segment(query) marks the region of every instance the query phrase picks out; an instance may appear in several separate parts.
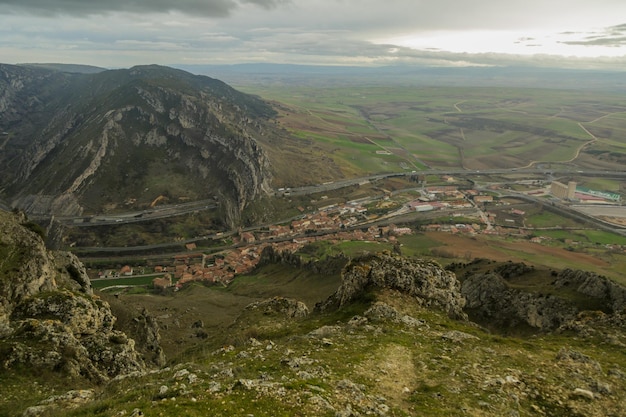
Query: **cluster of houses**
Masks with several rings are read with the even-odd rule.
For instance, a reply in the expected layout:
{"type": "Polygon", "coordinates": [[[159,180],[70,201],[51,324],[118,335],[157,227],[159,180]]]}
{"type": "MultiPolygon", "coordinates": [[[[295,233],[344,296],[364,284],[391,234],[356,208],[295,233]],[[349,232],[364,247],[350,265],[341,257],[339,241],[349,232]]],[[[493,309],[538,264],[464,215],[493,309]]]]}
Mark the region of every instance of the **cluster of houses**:
{"type": "MultiPolygon", "coordinates": [[[[227,285],[238,275],[251,272],[259,263],[262,251],[270,245],[278,252],[296,252],[306,245],[321,240],[339,243],[343,241],[371,241],[394,242],[398,236],[412,233],[412,229],[393,226],[358,226],[368,219],[368,210],[356,201],[344,204],[328,206],[310,214],[304,214],[305,208],[299,207],[301,216],[287,224],[272,225],[257,231],[241,231],[232,239],[236,247],[216,254],[208,255],[199,252],[193,242],[186,245],[188,253],[174,256],[169,266],[154,266],[154,273],[164,274],[152,281],[156,289],[179,288],[187,282],[202,281],[227,285]]],[[[496,214],[483,208],[494,201],[493,196],[471,189],[460,189],[454,185],[423,187],[420,197],[404,204],[403,211],[425,212],[451,208],[453,217],[457,215],[453,210],[475,207],[482,207],[481,215],[474,223],[430,224],[422,226],[423,231],[432,231],[467,234],[515,234],[522,236],[529,233],[522,228],[525,212],[515,208],[496,214]],[[505,213],[499,220],[496,226],[496,217],[505,213]]],[[[118,270],[100,272],[100,278],[131,276],[137,272],[127,265],[118,270]]],[[[578,190],[573,183],[563,189],[571,193],[578,190]]],[[[538,237],[531,240],[540,243],[546,238],[538,237]]],[[[599,196],[589,192],[590,197],[608,198],[604,195],[599,196]]],[[[443,178],[449,182],[454,182],[453,177],[443,178]]]]}
{"type": "MultiPolygon", "coordinates": [[[[269,226],[259,231],[241,231],[232,240],[238,247],[215,254],[209,255],[198,252],[194,243],[187,245],[188,253],[175,256],[169,266],[154,266],[154,272],[165,275],[154,279],[153,284],[156,289],[163,289],[173,287],[178,288],[187,282],[200,281],[227,285],[238,275],[250,272],[257,266],[264,248],[271,246],[278,252],[296,252],[306,245],[319,240],[335,242],[350,241],[375,241],[394,242],[398,236],[413,233],[410,228],[392,226],[351,227],[357,226],[367,219],[367,209],[357,202],[328,206],[314,213],[305,214],[287,224],[269,226]]],[[[493,197],[489,195],[483,195],[473,190],[460,191],[456,186],[425,187],[421,197],[406,204],[409,211],[421,212],[446,208],[466,208],[474,206],[470,199],[476,204],[492,203],[493,197]]],[[[455,233],[491,233],[478,224],[461,224],[447,225],[431,224],[423,227],[427,231],[445,231],[455,233]]],[[[112,276],[132,275],[132,268],[126,266],[112,276]]]]}
{"type": "MultiPolygon", "coordinates": [[[[412,233],[411,229],[391,225],[382,227],[374,226],[362,229],[346,230],[318,236],[303,236],[278,242],[254,240],[252,244],[211,255],[196,253],[177,255],[173,258],[173,265],[168,267],[158,266],[154,268],[154,273],[165,273],[164,278],[156,278],[153,282],[153,286],[157,289],[165,289],[173,286],[179,289],[183,284],[193,281],[202,281],[227,285],[238,275],[251,272],[257,265],[261,258],[261,252],[268,246],[272,246],[277,252],[296,252],[306,245],[321,240],[334,242],[351,241],[377,241],[394,242],[397,236],[412,233]]],[[[239,239],[243,241],[244,233],[240,233],[239,239]]]]}
{"type": "Polygon", "coordinates": [[[361,220],[365,219],[364,215],[368,212],[366,208],[357,203],[347,203],[349,204],[334,205],[324,208],[315,213],[304,215],[302,219],[292,221],[290,227],[291,233],[300,234],[309,231],[316,231],[335,230],[344,227],[355,225],[361,220]]]}
{"type": "Polygon", "coordinates": [[[135,272],[133,267],[128,265],[124,265],[118,270],[108,270],[100,271],[98,275],[99,278],[109,278],[128,277],[133,276],[135,272]]]}
{"type": "Polygon", "coordinates": [[[443,208],[449,208],[456,209],[469,208],[473,206],[471,201],[476,204],[494,203],[493,195],[486,195],[472,189],[460,191],[456,186],[438,186],[436,187],[429,187],[425,188],[422,197],[408,203],[409,210],[420,212],[435,210],[443,208]]]}
{"type": "MultiPolygon", "coordinates": [[[[263,249],[270,245],[277,251],[296,252],[304,246],[317,240],[336,241],[369,241],[380,240],[393,242],[397,236],[412,233],[411,229],[393,226],[361,228],[352,228],[367,219],[367,209],[357,202],[352,202],[344,204],[333,205],[323,208],[316,212],[303,215],[287,224],[271,225],[264,229],[255,232],[243,231],[233,238],[233,243],[241,245],[239,247],[212,255],[206,255],[198,252],[194,243],[187,244],[188,253],[175,256],[170,266],[156,266],[153,272],[165,274],[152,282],[155,288],[162,289],[174,286],[179,287],[189,281],[200,281],[227,284],[233,280],[236,275],[248,273],[254,269],[258,263],[263,249]]],[[[466,199],[466,195],[454,186],[426,187],[423,197],[407,204],[410,211],[428,211],[446,207],[451,208],[471,207],[471,203],[466,199]]],[[[132,267],[126,266],[119,271],[111,271],[102,277],[121,276],[133,275],[132,267]]]]}

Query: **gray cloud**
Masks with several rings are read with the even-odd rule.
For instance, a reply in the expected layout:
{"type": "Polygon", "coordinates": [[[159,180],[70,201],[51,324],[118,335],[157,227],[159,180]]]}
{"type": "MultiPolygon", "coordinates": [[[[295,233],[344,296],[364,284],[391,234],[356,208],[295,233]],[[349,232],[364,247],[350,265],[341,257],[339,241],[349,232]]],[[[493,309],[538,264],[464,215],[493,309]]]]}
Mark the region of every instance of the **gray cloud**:
{"type": "Polygon", "coordinates": [[[626,36],[622,36],[620,37],[599,37],[591,39],[578,41],[564,41],[560,43],[568,45],[595,46],[599,46],[616,47],[626,46],[626,36]]]}
{"type": "MultiPolygon", "coordinates": [[[[0,0],[0,58],[8,63],[49,61],[83,63],[112,67],[142,64],[273,62],[318,64],[371,64],[416,63],[430,65],[497,65],[508,63],[534,62],[538,64],[562,65],[563,57],[551,58],[545,55],[519,56],[492,53],[476,54],[445,52],[464,49],[429,41],[421,43],[421,50],[395,45],[404,37],[429,39],[433,34],[444,33],[460,45],[475,46],[489,43],[489,39],[471,40],[471,32],[513,31],[510,46],[520,53],[538,53],[549,50],[543,47],[560,41],[563,48],[593,50],[610,44],[621,45],[626,34],[626,24],[616,26],[612,16],[626,16],[626,2],[620,0],[551,0],[464,0],[292,0],[0,0]],[[552,37],[548,38],[533,29],[549,31],[552,37]],[[593,28],[610,27],[592,32],[593,28]]],[[[573,60],[573,64],[587,65],[587,61],[573,60]]],[[[618,60],[594,62],[611,65],[618,60]]]]}
{"type": "Polygon", "coordinates": [[[600,32],[584,33],[580,33],[577,35],[585,35],[582,39],[561,41],[561,43],[566,45],[595,46],[617,47],[626,46],[626,24],[619,24],[621,25],[611,26],[600,32]]]}
{"type": "Polygon", "coordinates": [[[26,12],[38,15],[69,15],[82,16],[102,14],[113,12],[152,13],[164,13],[174,11],[181,12],[186,14],[219,17],[229,16],[234,10],[245,4],[253,4],[269,10],[290,0],[155,0],[108,0],[104,1],[92,0],[0,0],[0,11],[15,13],[26,12]]]}

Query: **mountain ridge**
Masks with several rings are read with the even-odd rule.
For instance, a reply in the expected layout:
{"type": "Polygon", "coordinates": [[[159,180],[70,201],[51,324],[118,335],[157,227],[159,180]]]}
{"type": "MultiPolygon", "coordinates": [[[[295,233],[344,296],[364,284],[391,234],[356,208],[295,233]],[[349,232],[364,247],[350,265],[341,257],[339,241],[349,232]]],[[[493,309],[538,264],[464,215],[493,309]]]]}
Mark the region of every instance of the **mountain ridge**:
{"type": "Polygon", "coordinates": [[[0,188],[8,201],[32,214],[81,214],[84,210],[99,212],[132,199],[154,200],[157,196],[170,193],[170,198],[199,199],[217,195],[223,200],[227,223],[235,224],[240,212],[254,197],[268,192],[271,176],[268,159],[256,140],[268,130],[267,120],[274,116],[273,109],[258,98],[238,92],[221,81],[161,66],[139,66],[128,69],[102,71],[94,74],[73,74],[40,68],[0,65],[0,83],[3,93],[0,97],[0,128],[6,135],[0,154],[3,178],[0,188]]]}
{"type": "Polygon", "coordinates": [[[48,69],[56,71],[72,73],[79,73],[88,74],[101,72],[107,70],[107,68],[100,67],[91,65],[81,64],[50,63],[19,63],[18,66],[19,66],[48,69]]]}

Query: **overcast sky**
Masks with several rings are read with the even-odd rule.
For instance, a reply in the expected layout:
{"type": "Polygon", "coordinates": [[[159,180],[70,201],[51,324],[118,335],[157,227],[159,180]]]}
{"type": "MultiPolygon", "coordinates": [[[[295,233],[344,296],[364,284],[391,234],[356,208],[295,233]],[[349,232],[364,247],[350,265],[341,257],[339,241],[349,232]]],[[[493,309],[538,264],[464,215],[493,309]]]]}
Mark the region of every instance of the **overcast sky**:
{"type": "Polygon", "coordinates": [[[224,64],[258,62],[317,64],[383,65],[404,62],[434,65],[486,65],[521,62],[587,67],[600,66],[626,69],[626,0],[270,0],[0,0],[0,63],[44,62],[81,63],[111,68],[145,64],[224,64]]]}

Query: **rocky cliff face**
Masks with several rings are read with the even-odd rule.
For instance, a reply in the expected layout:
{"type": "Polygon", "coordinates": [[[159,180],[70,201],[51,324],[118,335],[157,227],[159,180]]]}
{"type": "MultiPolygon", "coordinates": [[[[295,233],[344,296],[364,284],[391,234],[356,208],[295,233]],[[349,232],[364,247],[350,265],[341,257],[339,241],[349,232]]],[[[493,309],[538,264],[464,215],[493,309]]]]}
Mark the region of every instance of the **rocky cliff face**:
{"type": "Polygon", "coordinates": [[[381,289],[392,289],[413,297],[419,305],[430,308],[440,309],[453,318],[466,319],[466,315],[463,311],[465,301],[460,292],[460,284],[453,273],[445,270],[435,262],[426,260],[417,260],[383,254],[378,254],[355,259],[347,264],[342,273],[342,284],[337,290],[326,302],[319,304],[316,309],[323,311],[333,307],[339,307],[353,301],[368,291],[376,288],[381,289]]]}
{"type": "Polygon", "coordinates": [[[273,110],[260,100],[238,92],[217,80],[163,67],[150,66],[91,74],[67,74],[47,70],[0,65],[0,141],[0,187],[4,188],[8,199],[31,214],[79,215],[87,207],[92,211],[105,211],[123,203],[146,206],[157,197],[164,196],[170,199],[202,199],[216,196],[220,198],[227,222],[234,223],[248,202],[269,190],[269,161],[257,141],[269,130],[266,120],[273,115],[273,110]]]}
{"type": "Polygon", "coordinates": [[[94,295],[84,268],[75,256],[69,253],[49,252],[38,235],[21,225],[26,219],[0,210],[0,295],[0,348],[2,360],[0,366],[6,369],[24,365],[37,369],[53,370],[75,377],[83,377],[96,382],[105,381],[114,376],[144,369],[144,364],[133,340],[113,328],[116,320],[107,304],[94,295]]]}

